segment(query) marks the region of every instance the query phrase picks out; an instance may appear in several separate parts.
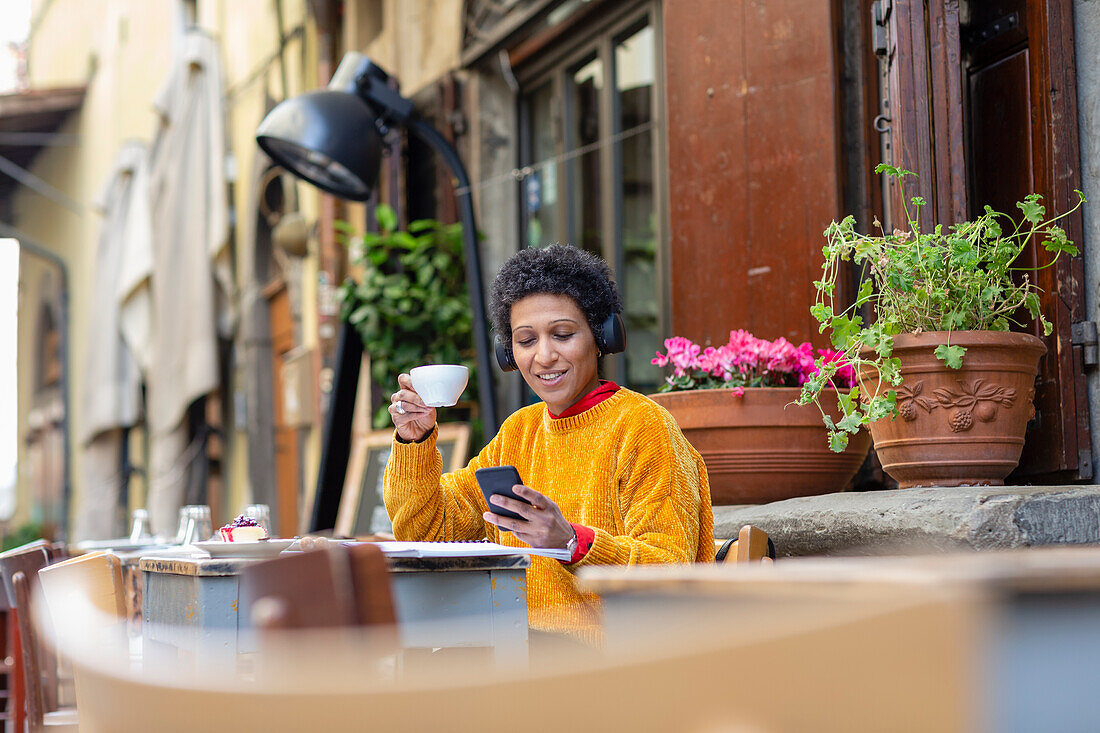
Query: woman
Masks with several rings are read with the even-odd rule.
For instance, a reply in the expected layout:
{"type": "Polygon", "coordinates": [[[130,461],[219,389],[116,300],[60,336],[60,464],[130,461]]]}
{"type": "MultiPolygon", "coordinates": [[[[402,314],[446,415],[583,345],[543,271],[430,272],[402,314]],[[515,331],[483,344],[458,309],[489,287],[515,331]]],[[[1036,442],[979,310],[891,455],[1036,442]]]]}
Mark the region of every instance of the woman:
{"type": "Polygon", "coordinates": [[[509,417],[489,444],[463,469],[441,476],[442,459],[435,446],[436,411],[424,405],[407,374],[401,374],[389,410],[397,430],[384,479],[385,503],[398,539],[452,541],[487,539],[507,545],[573,549],[568,563],[534,556],[527,577],[529,620],[532,629],[562,632],[593,642],[600,636],[597,597],[576,590],[572,573],[583,565],[700,562],[714,558],[713,522],[706,468],[697,451],[687,442],[670,414],[648,398],[597,377],[604,321],[622,310],[621,299],[605,262],[571,246],[556,245],[543,249],[523,249],[506,262],[492,284],[490,309],[493,328],[525,380],[542,402],[521,409],[509,417]],[[473,473],[480,467],[514,465],[524,483],[513,490],[531,505],[494,495],[494,504],[524,516],[521,521],[495,514],[485,502],[473,473]]]}

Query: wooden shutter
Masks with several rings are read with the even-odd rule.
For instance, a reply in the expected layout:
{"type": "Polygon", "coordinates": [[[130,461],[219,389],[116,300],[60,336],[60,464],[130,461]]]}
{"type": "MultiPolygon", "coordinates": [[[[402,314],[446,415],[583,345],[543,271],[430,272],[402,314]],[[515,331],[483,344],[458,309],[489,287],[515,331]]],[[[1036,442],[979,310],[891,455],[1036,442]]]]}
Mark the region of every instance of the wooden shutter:
{"type": "Polygon", "coordinates": [[[808,312],[814,300],[813,280],[819,275],[824,228],[841,213],[837,59],[838,20],[833,3],[823,0],[770,0],[766,4],[744,0],[700,0],[664,3],[672,323],[672,332],[703,342],[726,343],[730,329],[750,329],[760,338],[823,341],[808,312]]]}

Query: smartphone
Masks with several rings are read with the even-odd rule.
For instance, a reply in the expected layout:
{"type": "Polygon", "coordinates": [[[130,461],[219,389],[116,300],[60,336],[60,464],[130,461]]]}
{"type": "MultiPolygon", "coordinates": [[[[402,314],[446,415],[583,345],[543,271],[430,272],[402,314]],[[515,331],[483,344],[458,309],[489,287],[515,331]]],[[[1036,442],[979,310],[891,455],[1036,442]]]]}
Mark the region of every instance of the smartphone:
{"type": "Polygon", "coordinates": [[[503,466],[480,468],[475,471],[475,477],[491,512],[509,518],[526,521],[521,515],[494,504],[490,501],[490,497],[495,494],[503,495],[524,503],[531,504],[513,492],[512,487],[517,484],[523,484],[516,468],[510,465],[503,466]]]}

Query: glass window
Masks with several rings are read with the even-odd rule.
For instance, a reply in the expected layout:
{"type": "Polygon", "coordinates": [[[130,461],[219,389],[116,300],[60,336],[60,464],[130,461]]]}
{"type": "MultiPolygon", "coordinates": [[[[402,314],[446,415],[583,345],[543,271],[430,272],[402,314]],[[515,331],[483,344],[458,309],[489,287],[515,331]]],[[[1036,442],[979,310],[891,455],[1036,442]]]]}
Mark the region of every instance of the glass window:
{"type": "Polygon", "coordinates": [[[654,185],[654,131],[651,127],[655,78],[655,46],[653,28],[646,25],[618,41],[615,46],[616,133],[637,132],[622,139],[618,146],[618,157],[621,173],[621,219],[619,227],[621,242],[620,278],[623,291],[626,324],[629,335],[626,365],[628,383],[642,387],[656,389],[659,379],[650,361],[661,343],[659,288],[656,265],[657,239],[657,208],[654,185]]]}
{"type": "Polygon", "coordinates": [[[584,63],[571,74],[568,110],[568,133],[567,142],[571,151],[594,148],[570,159],[570,189],[572,194],[570,237],[572,243],[602,257],[605,253],[602,248],[600,178],[600,152],[597,146],[600,139],[600,99],[603,86],[603,68],[601,60],[596,58],[584,63]]]}
{"type": "Polygon", "coordinates": [[[560,214],[558,196],[557,165],[554,159],[558,152],[560,136],[553,121],[554,99],[552,84],[547,82],[530,95],[526,101],[530,137],[528,142],[531,161],[546,161],[538,170],[524,180],[525,246],[538,247],[561,241],[560,214]]]}
{"type": "Polygon", "coordinates": [[[655,391],[662,376],[650,363],[663,338],[664,291],[659,255],[663,235],[657,184],[659,179],[655,117],[660,90],[657,84],[658,44],[650,10],[608,24],[607,29],[574,48],[558,49],[559,61],[524,83],[521,164],[535,170],[521,182],[525,246],[543,246],[560,241],[574,244],[605,258],[611,267],[623,293],[628,353],[604,364],[607,376],[640,391],[655,391]]]}

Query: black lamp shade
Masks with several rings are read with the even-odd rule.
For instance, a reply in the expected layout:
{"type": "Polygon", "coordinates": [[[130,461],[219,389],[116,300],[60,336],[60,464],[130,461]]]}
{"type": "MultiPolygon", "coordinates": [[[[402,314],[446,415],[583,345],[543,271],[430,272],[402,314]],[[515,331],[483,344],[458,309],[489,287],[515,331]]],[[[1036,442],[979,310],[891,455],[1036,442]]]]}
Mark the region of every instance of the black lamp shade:
{"type": "Polygon", "coordinates": [[[316,90],[282,101],[264,118],[257,131],[257,143],[277,164],[321,189],[342,198],[359,201],[367,200],[376,183],[380,164],[382,141],[375,125],[375,114],[365,102],[353,94],[331,90],[316,90]]]}

